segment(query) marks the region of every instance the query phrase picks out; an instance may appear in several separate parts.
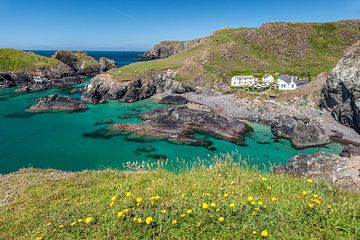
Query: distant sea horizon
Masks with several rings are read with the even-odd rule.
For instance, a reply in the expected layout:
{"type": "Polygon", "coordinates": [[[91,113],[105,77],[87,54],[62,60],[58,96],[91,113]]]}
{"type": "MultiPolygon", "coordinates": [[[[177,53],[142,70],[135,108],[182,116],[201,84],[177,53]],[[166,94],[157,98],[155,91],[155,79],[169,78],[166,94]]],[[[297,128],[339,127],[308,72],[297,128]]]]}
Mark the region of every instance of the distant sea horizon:
{"type": "MultiPolygon", "coordinates": [[[[119,67],[120,67],[131,64],[136,62],[143,61],[138,57],[144,53],[144,51],[115,51],[111,50],[105,51],[99,51],[91,50],[93,51],[80,50],[84,52],[85,52],[89,55],[98,60],[102,57],[105,57],[112,60],[115,60],[118,66],[119,67]]],[[[32,52],[47,57],[51,57],[57,50],[25,50],[23,51],[32,52]]]]}

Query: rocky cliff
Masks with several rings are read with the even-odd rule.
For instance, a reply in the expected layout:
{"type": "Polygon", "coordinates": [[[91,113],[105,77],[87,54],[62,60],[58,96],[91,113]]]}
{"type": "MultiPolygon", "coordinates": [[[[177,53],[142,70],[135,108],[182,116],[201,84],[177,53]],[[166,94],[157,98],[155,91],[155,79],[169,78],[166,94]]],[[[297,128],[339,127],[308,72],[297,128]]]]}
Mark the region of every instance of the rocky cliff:
{"type": "Polygon", "coordinates": [[[183,51],[188,50],[200,44],[201,40],[202,39],[193,39],[195,40],[185,41],[163,41],[156,45],[151,49],[143,54],[141,58],[148,60],[166,58],[172,55],[174,55],[183,51]]]}
{"type": "Polygon", "coordinates": [[[332,71],[323,90],[322,99],[320,105],[325,108],[327,108],[331,111],[334,118],[341,123],[354,129],[360,134],[360,41],[358,41],[347,50],[344,56],[338,63],[336,67],[332,71]]]}

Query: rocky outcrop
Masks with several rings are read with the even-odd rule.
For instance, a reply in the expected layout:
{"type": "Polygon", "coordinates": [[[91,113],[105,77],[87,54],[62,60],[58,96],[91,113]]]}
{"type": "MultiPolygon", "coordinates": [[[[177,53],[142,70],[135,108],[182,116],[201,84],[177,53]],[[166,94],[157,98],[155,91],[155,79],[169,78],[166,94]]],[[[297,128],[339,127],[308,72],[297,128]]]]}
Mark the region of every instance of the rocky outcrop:
{"type": "Polygon", "coordinates": [[[200,44],[202,39],[193,39],[195,40],[185,41],[163,41],[156,45],[150,50],[144,53],[141,57],[143,59],[150,60],[157,59],[166,58],[170,56],[192,48],[200,44]]]}
{"type": "Polygon", "coordinates": [[[109,70],[116,68],[117,66],[116,62],[113,60],[111,60],[105,57],[101,57],[99,60],[100,68],[100,73],[103,73],[109,70]]]}
{"type": "Polygon", "coordinates": [[[278,116],[276,120],[272,122],[271,126],[271,130],[274,135],[280,137],[289,139],[294,147],[299,149],[304,148],[316,146],[320,146],[325,145],[331,142],[330,139],[323,128],[320,127],[318,123],[310,120],[309,118],[303,117],[302,118],[289,116],[278,116]]]}
{"type": "Polygon", "coordinates": [[[349,189],[360,190],[360,178],[359,174],[360,166],[360,158],[358,157],[351,158],[341,157],[337,155],[328,153],[318,153],[310,155],[300,154],[292,158],[287,164],[274,168],[273,171],[278,172],[284,172],[300,176],[306,176],[312,178],[316,178],[325,181],[337,184],[345,188],[349,189]]]}
{"type": "Polygon", "coordinates": [[[95,75],[99,73],[100,71],[100,64],[93,58],[86,53],[81,51],[77,51],[75,52],[64,50],[60,50],[55,53],[52,57],[64,63],[68,66],[74,71],[76,75],[86,75],[86,76],[90,75],[95,75]]]}
{"type": "Polygon", "coordinates": [[[240,145],[243,144],[243,135],[252,130],[246,123],[236,119],[226,117],[217,113],[189,108],[185,106],[177,106],[179,107],[161,108],[137,115],[126,115],[122,118],[136,117],[145,121],[137,124],[115,124],[108,128],[107,131],[101,131],[87,136],[107,137],[125,133],[125,132],[133,136],[150,137],[160,139],[166,139],[171,142],[176,143],[181,143],[208,147],[209,149],[213,149],[211,142],[203,139],[198,139],[193,136],[194,132],[206,133],[214,136],[218,138],[224,139],[240,145]]]}
{"type": "Polygon", "coordinates": [[[336,67],[332,70],[331,74],[327,80],[326,86],[323,90],[322,95],[321,106],[330,110],[334,118],[341,123],[352,128],[360,134],[360,40],[347,50],[343,58],[338,63],[336,67]]]}
{"type": "Polygon", "coordinates": [[[185,97],[177,95],[169,95],[167,96],[162,98],[159,102],[161,104],[165,104],[180,105],[184,105],[188,103],[189,101],[185,97]]]}
{"type": "Polygon", "coordinates": [[[349,157],[360,156],[360,146],[358,145],[348,144],[350,145],[345,146],[343,150],[340,155],[340,156],[345,157],[349,157]]]}
{"type": "Polygon", "coordinates": [[[104,102],[106,99],[117,100],[127,102],[135,102],[152,96],[156,93],[164,92],[177,93],[182,93],[192,91],[192,88],[179,82],[175,81],[176,72],[172,70],[170,70],[159,73],[152,72],[132,81],[121,81],[117,80],[110,74],[101,74],[94,77],[85,89],[82,98],[84,102],[96,104],[104,102]]]}
{"type": "Polygon", "coordinates": [[[47,111],[83,111],[87,109],[87,105],[81,104],[78,100],[68,97],[51,94],[51,95],[46,96],[41,98],[37,100],[37,102],[29,108],[29,110],[38,112],[47,111]]]}

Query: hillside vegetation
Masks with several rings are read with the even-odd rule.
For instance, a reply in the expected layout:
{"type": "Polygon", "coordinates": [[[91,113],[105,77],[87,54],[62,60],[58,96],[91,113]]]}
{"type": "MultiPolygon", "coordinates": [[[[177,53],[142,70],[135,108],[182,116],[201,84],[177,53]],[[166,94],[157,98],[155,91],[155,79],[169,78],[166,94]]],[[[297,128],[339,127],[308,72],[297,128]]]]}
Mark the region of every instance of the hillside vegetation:
{"type": "Polygon", "coordinates": [[[42,56],[38,55],[34,53],[21,51],[20,50],[4,48],[0,48],[0,72],[18,71],[21,70],[21,71],[38,69],[45,68],[51,65],[59,64],[59,62],[55,59],[42,56]]]}
{"type": "Polygon", "coordinates": [[[0,192],[2,197],[0,207],[0,239],[177,239],[342,239],[360,239],[360,199],[358,193],[345,192],[335,187],[310,179],[271,174],[234,165],[230,162],[224,162],[209,169],[200,167],[192,170],[177,174],[161,170],[141,172],[95,171],[75,173],[65,173],[48,170],[25,170],[9,175],[0,176],[0,192]]]}
{"type": "Polygon", "coordinates": [[[341,57],[344,50],[360,38],[360,20],[353,20],[325,23],[267,23],[258,28],[248,28],[226,29],[220,30],[208,37],[203,39],[200,44],[191,49],[169,57],[169,58],[134,64],[110,71],[113,76],[119,80],[128,80],[150,71],[156,71],[169,68],[178,69],[178,80],[183,80],[195,82],[199,84],[208,84],[212,82],[221,83],[228,80],[233,74],[242,72],[251,73],[284,73],[298,75],[302,77],[314,77],[323,72],[329,72],[341,57]]]}

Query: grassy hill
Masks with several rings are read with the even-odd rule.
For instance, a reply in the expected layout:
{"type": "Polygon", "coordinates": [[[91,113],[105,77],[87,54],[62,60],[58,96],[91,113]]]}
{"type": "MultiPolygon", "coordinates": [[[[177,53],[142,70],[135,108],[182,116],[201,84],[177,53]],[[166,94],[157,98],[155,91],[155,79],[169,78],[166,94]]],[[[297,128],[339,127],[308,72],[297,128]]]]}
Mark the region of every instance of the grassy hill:
{"type": "Polygon", "coordinates": [[[45,68],[52,65],[59,64],[59,61],[55,59],[42,56],[33,53],[21,51],[20,50],[4,48],[0,48],[0,72],[18,71],[21,70],[21,71],[38,69],[45,68]]]}
{"type": "Polygon", "coordinates": [[[0,239],[177,239],[342,239],[360,239],[360,198],[358,193],[342,191],[333,186],[303,178],[296,178],[285,175],[276,175],[249,169],[225,162],[210,168],[198,168],[177,174],[161,170],[141,172],[95,171],[75,173],[65,173],[48,170],[25,170],[9,175],[0,176],[0,239]]]}
{"type": "Polygon", "coordinates": [[[178,79],[203,84],[227,82],[229,78],[235,74],[252,73],[262,74],[267,73],[285,73],[298,75],[304,77],[313,77],[322,72],[328,72],[334,67],[346,48],[352,45],[355,41],[360,39],[360,20],[353,20],[325,23],[267,23],[258,28],[223,29],[202,40],[201,44],[191,49],[172,56],[168,58],[134,64],[110,71],[109,73],[119,80],[128,80],[150,71],[156,71],[170,68],[179,70],[178,79]]]}

